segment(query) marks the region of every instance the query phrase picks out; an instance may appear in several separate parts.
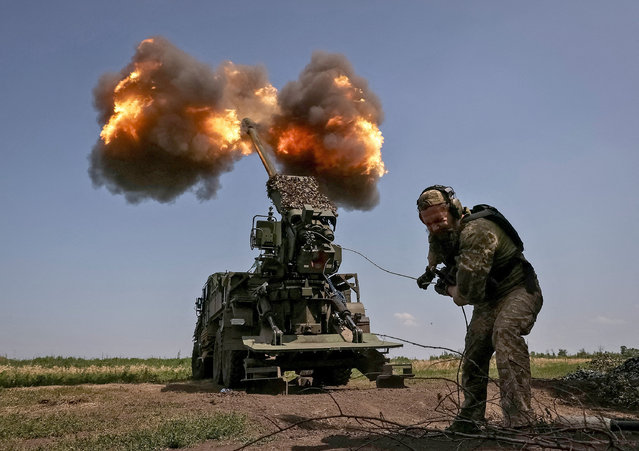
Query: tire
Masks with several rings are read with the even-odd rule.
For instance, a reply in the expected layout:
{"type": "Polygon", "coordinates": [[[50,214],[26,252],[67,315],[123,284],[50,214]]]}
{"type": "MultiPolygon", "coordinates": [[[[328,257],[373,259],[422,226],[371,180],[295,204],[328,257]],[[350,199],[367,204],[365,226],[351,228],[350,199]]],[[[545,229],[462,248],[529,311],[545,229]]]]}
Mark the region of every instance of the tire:
{"type": "Polygon", "coordinates": [[[193,347],[192,358],[192,379],[199,380],[204,378],[204,367],[202,359],[200,359],[199,346],[196,342],[193,347]]]}
{"type": "Polygon", "coordinates": [[[332,380],[334,383],[334,385],[340,386],[347,385],[350,380],[352,372],[351,368],[337,368],[332,371],[332,380]]]}
{"type": "Polygon", "coordinates": [[[313,372],[313,386],[340,386],[347,385],[351,376],[351,368],[324,368],[322,369],[315,369],[313,372]]]}
{"type": "Polygon", "coordinates": [[[238,388],[241,384],[241,380],[244,374],[244,358],[245,352],[241,351],[227,350],[222,352],[222,383],[225,387],[232,388],[238,388]]]}

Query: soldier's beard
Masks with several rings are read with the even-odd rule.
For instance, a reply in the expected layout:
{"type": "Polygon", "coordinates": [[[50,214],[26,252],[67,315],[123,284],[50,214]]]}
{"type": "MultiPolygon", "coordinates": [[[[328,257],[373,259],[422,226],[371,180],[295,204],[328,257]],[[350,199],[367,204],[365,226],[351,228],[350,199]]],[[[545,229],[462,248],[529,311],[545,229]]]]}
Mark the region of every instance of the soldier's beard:
{"type": "Polygon", "coordinates": [[[459,239],[460,233],[456,228],[452,228],[454,229],[443,230],[436,234],[433,234],[433,239],[436,240],[442,252],[446,257],[446,261],[447,260],[454,258],[457,254],[459,243],[459,239]]]}

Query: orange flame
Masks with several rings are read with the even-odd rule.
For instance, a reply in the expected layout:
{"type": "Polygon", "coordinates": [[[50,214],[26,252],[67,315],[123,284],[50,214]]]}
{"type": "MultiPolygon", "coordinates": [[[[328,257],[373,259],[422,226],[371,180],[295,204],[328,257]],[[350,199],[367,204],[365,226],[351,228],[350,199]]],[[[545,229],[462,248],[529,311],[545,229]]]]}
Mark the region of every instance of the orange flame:
{"type": "Polygon", "coordinates": [[[277,149],[278,153],[286,155],[289,154],[299,154],[321,148],[321,144],[314,133],[311,130],[301,126],[291,126],[285,130],[279,135],[278,140],[277,149]]]}
{"type": "Polygon", "coordinates": [[[125,133],[134,139],[138,139],[137,129],[144,109],[152,103],[152,99],[145,97],[130,97],[132,98],[119,99],[115,101],[113,114],[103,128],[100,135],[105,144],[108,144],[121,133],[125,133]]]}
{"type": "Polygon", "coordinates": [[[121,90],[132,82],[135,82],[140,76],[140,71],[136,69],[137,70],[132,71],[128,77],[120,81],[116,86],[114,90],[115,93],[117,93],[121,91],[121,90]]]}
{"type": "Polygon", "coordinates": [[[268,105],[273,106],[277,105],[277,96],[278,92],[276,88],[270,84],[257,90],[254,93],[257,97],[261,99],[262,102],[268,105]]]}
{"type": "Polygon", "coordinates": [[[334,85],[342,90],[346,91],[345,96],[349,99],[358,102],[365,102],[363,90],[359,88],[352,85],[351,81],[347,75],[341,75],[333,79],[334,85]]]}
{"type": "Polygon", "coordinates": [[[216,113],[206,108],[207,115],[204,121],[204,131],[212,144],[217,148],[224,151],[231,150],[239,148],[243,155],[247,155],[251,153],[251,149],[248,144],[242,141],[241,128],[241,122],[238,118],[236,109],[228,109],[223,113],[216,113]]]}
{"type": "Polygon", "coordinates": [[[364,142],[367,150],[367,154],[364,161],[365,173],[375,175],[379,178],[389,171],[387,171],[382,160],[381,149],[384,139],[380,130],[376,125],[362,118],[358,118],[355,123],[356,136],[364,142]]]}
{"type": "MultiPolygon", "coordinates": [[[[156,88],[153,84],[151,75],[153,71],[161,67],[161,63],[154,61],[135,62],[135,68],[129,75],[118,82],[113,91],[114,103],[113,112],[103,127],[100,137],[107,146],[117,137],[124,134],[135,140],[139,139],[139,128],[143,125],[145,108],[151,105],[156,100],[150,95],[143,92],[144,88],[139,85],[145,79],[147,83],[146,89],[151,89],[151,95],[156,88]]],[[[242,141],[240,122],[236,109],[227,109],[223,112],[218,112],[209,107],[192,107],[186,106],[183,111],[184,116],[191,116],[199,131],[207,137],[212,146],[222,151],[231,151],[238,150],[245,155],[250,154],[252,150],[248,144],[242,141]]],[[[255,95],[263,102],[276,104],[277,89],[269,85],[256,91],[255,95]]],[[[225,73],[236,76],[239,71],[233,68],[227,68],[225,73]]],[[[141,42],[138,48],[147,43],[153,43],[153,39],[148,39],[141,42]]]]}
{"type": "Polygon", "coordinates": [[[331,128],[343,126],[345,125],[345,121],[343,117],[341,116],[334,116],[329,119],[326,124],[327,128],[331,128]]]}
{"type": "Polygon", "coordinates": [[[340,75],[333,80],[336,86],[340,87],[341,88],[352,88],[352,85],[348,76],[344,75],[340,75]]]}
{"type": "Polygon", "coordinates": [[[113,113],[103,128],[100,134],[101,139],[107,144],[111,143],[119,134],[124,133],[137,141],[138,135],[137,130],[141,124],[143,116],[144,109],[153,103],[153,98],[135,92],[136,88],[136,84],[140,81],[143,70],[148,70],[159,65],[159,63],[155,63],[151,66],[147,65],[143,68],[141,64],[136,64],[136,68],[125,78],[119,81],[114,90],[114,98],[113,113]]]}
{"type": "Polygon", "coordinates": [[[276,135],[276,150],[279,155],[292,157],[305,155],[312,156],[315,167],[321,170],[337,169],[341,172],[358,173],[380,177],[387,173],[381,155],[381,149],[384,139],[377,125],[360,117],[347,122],[342,116],[335,116],[328,120],[324,129],[319,132],[309,127],[301,125],[290,125],[278,134],[274,129],[270,132],[276,135]],[[338,148],[330,148],[325,144],[324,137],[334,132],[343,136],[343,140],[353,143],[358,143],[364,150],[364,156],[354,151],[352,156],[338,148]]]}

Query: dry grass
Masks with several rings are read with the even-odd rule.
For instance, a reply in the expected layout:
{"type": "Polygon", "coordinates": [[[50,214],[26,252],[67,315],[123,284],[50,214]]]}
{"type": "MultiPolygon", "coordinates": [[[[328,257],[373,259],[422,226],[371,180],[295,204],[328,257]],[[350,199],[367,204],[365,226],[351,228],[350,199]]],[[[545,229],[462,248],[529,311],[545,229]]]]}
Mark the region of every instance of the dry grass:
{"type": "MultiPolygon", "coordinates": [[[[562,377],[582,366],[584,366],[591,360],[586,358],[531,358],[531,373],[533,378],[541,378],[545,379],[562,377]]],[[[460,366],[460,359],[456,358],[445,358],[447,359],[424,360],[412,360],[413,371],[418,377],[435,378],[439,377],[446,378],[455,379],[460,366]]],[[[490,366],[490,376],[497,378],[497,373],[495,359],[493,356],[490,366]]]]}
{"type": "Polygon", "coordinates": [[[49,357],[25,361],[4,359],[0,364],[0,387],[14,387],[56,385],[72,385],[84,383],[100,384],[105,383],[137,383],[148,382],[161,383],[185,380],[191,376],[191,372],[189,359],[98,359],[88,360],[82,359],[49,357]]]}

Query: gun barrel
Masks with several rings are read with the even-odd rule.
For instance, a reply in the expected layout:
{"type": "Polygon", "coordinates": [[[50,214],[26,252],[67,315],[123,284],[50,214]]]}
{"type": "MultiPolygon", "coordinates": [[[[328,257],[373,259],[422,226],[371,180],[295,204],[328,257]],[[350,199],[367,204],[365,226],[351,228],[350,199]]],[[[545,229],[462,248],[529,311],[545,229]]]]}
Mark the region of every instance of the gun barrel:
{"type": "Polygon", "coordinates": [[[244,118],[242,122],[242,128],[243,132],[247,134],[251,139],[256,150],[268,174],[269,178],[274,176],[278,174],[268,156],[264,148],[256,129],[256,125],[253,121],[248,118],[244,118]]]}

